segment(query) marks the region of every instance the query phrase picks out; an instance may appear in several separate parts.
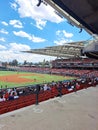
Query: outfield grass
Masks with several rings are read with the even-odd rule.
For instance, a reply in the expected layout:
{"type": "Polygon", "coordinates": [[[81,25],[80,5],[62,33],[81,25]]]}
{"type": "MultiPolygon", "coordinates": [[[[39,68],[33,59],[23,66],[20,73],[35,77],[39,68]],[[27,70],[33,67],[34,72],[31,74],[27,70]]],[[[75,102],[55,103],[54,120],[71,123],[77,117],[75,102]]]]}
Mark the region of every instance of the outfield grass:
{"type": "Polygon", "coordinates": [[[21,72],[7,71],[0,71],[0,76],[8,76],[9,75],[10,76],[14,74],[16,74],[20,77],[27,79],[30,79],[35,80],[36,78],[36,81],[30,82],[20,83],[16,82],[18,83],[9,82],[5,81],[7,82],[0,81],[0,89],[2,85],[2,89],[3,88],[7,87],[5,86],[10,87],[17,87],[21,86],[19,87],[24,86],[36,84],[49,83],[47,82],[57,81],[70,80],[75,79],[71,77],[59,76],[55,75],[43,74],[35,73],[25,72],[21,72]],[[28,75],[24,76],[24,74],[34,74],[32,75],[28,75]],[[23,76],[20,75],[23,74],[23,76]]]}

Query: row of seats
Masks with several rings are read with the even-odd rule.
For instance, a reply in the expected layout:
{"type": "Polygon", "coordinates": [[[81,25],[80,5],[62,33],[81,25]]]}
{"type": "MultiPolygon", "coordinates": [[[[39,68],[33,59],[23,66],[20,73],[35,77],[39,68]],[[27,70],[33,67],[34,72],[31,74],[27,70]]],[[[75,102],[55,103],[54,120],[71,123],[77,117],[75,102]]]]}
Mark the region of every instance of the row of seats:
{"type": "MultiPolygon", "coordinates": [[[[0,114],[4,114],[5,113],[16,110],[24,107],[29,106],[33,104],[36,104],[36,94],[28,94],[30,95],[21,96],[17,99],[10,101],[8,101],[0,102],[0,114]]],[[[39,94],[38,98],[38,102],[41,102],[47,100],[51,98],[57,97],[58,95],[58,90],[54,87],[53,86],[51,90],[44,91],[40,93],[39,94]]],[[[76,91],[80,90],[84,88],[90,87],[93,85],[89,84],[81,84],[79,88],[78,87],[76,91]]],[[[63,95],[74,92],[74,90],[70,90],[70,91],[65,88],[62,88],[62,95],[63,95]]]]}
{"type": "Polygon", "coordinates": [[[0,114],[1,114],[12,111],[18,109],[25,107],[30,105],[35,104],[35,95],[33,94],[29,94],[31,95],[21,96],[17,99],[8,101],[0,102],[0,114]]]}

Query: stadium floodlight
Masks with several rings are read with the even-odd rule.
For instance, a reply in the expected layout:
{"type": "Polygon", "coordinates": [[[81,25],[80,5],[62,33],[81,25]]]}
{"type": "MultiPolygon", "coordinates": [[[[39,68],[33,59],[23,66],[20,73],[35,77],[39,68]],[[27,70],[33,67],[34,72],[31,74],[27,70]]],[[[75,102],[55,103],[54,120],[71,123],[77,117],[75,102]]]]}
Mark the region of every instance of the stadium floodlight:
{"type": "Polygon", "coordinates": [[[38,0],[38,2],[37,6],[40,6],[42,1],[43,0],[38,0]]]}

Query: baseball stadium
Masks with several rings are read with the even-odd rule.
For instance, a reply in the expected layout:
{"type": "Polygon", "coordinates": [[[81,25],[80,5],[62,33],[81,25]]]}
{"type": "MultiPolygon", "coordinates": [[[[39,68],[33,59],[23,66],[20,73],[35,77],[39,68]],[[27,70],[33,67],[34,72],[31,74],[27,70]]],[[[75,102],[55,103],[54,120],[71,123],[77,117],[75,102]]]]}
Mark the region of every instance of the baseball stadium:
{"type": "Polygon", "coordinates": [[[0,63],[0,130],[45,130],[98,130],[98,124],[97,126],[98,116],[98,100],[97,102],[98,94],[98,23],[98,17],[94,14],[98,14],[97,10],[98,4],[97,0],[94,1],[90,0],[77,0],[73,1],[61,0],[38,0],[37,8],[42,5],[40,4],[50,5],[60,14],[67,19],[82,31],[84,28],[90,35],[94,35],[92,40],[67,43],[63,45],[53,46],[37,49],[32,49],[25,51],[23,49],[22,53],[26,53],[44,55],[57,57],[48,64],[40,65],[31,65],[27,64],[23,65],[14,65],[4,64],[0,63]],[[81,8],[78,7],[79,4],[81,4],[81,8]],[[87,9],[85,13],[85,8],[87,9]],[[87,45],[84,44],[87,43],[87,45]]]}

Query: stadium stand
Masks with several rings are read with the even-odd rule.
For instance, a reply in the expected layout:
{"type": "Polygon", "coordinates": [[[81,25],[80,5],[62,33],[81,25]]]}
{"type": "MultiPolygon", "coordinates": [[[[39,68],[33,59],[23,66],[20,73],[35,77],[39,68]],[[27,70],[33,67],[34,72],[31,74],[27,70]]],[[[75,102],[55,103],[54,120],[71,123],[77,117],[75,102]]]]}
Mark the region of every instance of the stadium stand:
{"type": "MultiPolygon", "coordinates": [[[[50,89],[44,90],[44,85],[46,84],[40,85],[40,91],[38,95],[38,102],[41,102],[49,99],[52,98],[63,95],[74,92],[78,92],[76,91],[83,89],[87,89],[89,87],[95,87],[98,83],[98,78],[93,78],[93,79],[89,77],[90,78],[81,79],[70,81],[53,82],[48,84],[50,89]],[[61,89],[58,89],[58,84],[59,86],[61,89]]],[[[7,89],[8,88],[4,89],[1,89],[0,91],[0,95],[5,96],[7,92],[8,93],[8,97],[4,100],[0,101],[0,114],[2,114],[12,111],[28,106],[34,104],[36,104],[36,87],[32,86],[32,87],[21,88],[7,89]],[[17,93],[19,97],[18,98],[14,98],[9,100],[9,93],[12,93],[15,92],[17,93]]]]}

